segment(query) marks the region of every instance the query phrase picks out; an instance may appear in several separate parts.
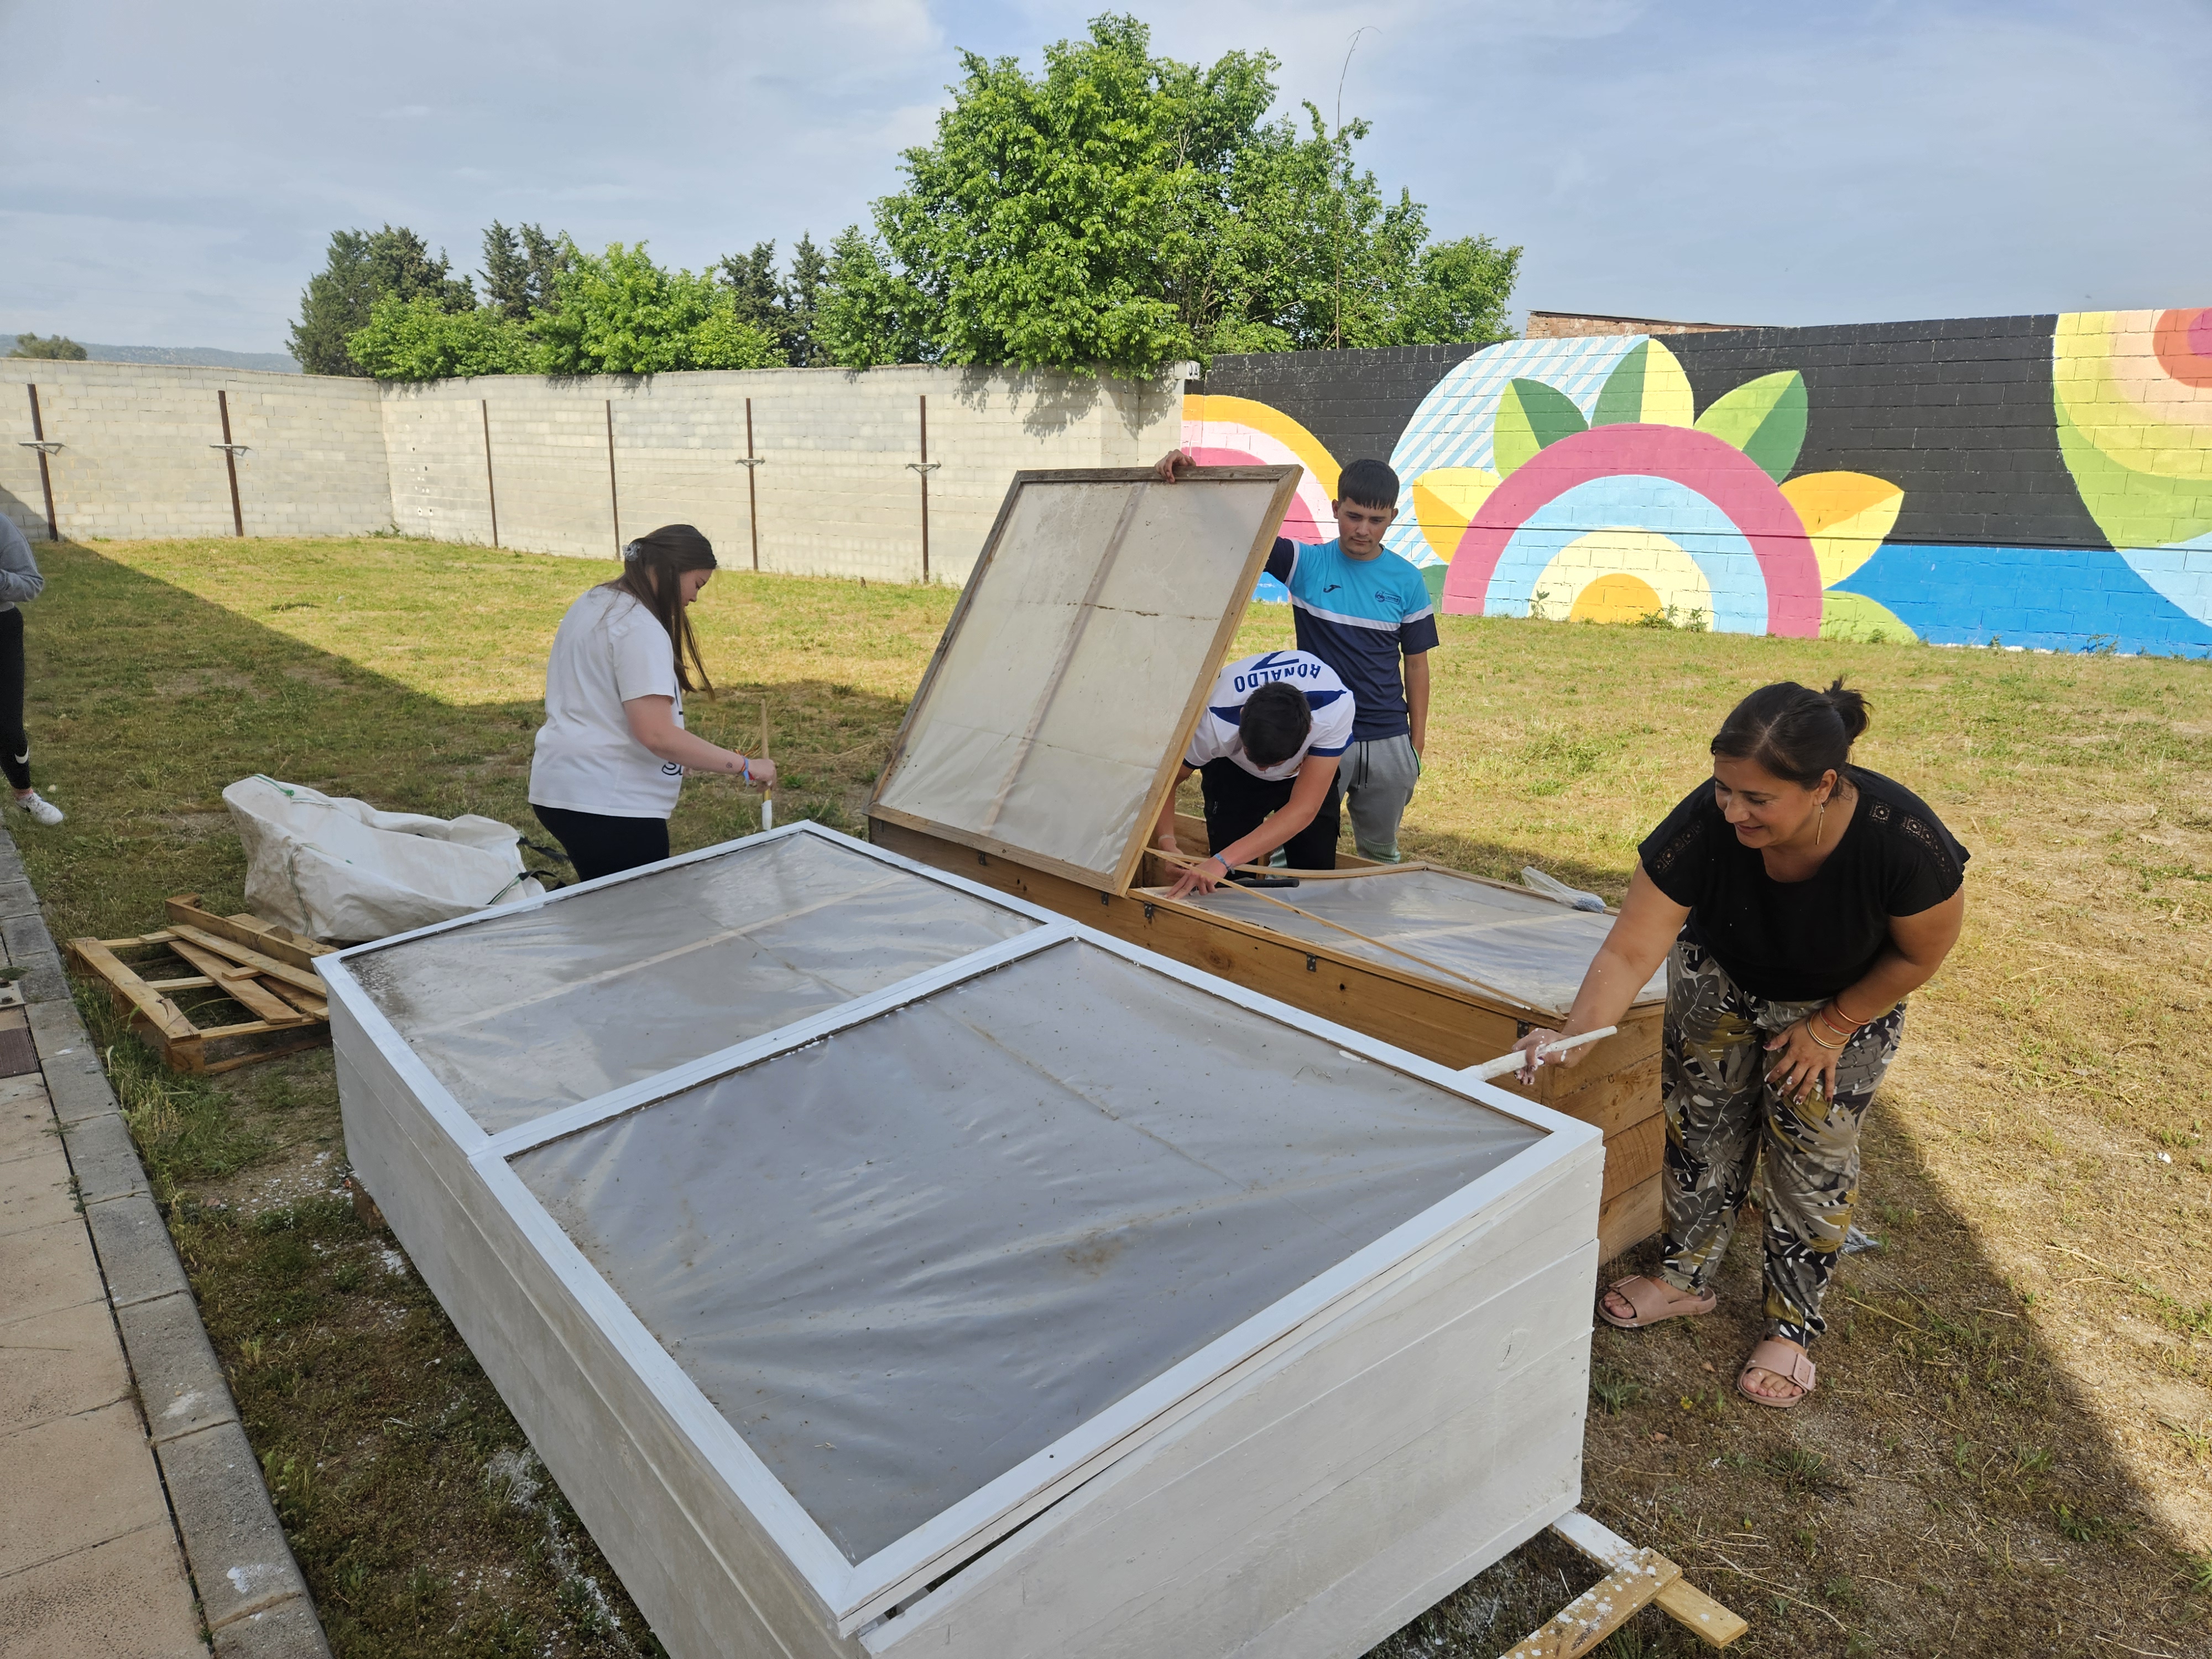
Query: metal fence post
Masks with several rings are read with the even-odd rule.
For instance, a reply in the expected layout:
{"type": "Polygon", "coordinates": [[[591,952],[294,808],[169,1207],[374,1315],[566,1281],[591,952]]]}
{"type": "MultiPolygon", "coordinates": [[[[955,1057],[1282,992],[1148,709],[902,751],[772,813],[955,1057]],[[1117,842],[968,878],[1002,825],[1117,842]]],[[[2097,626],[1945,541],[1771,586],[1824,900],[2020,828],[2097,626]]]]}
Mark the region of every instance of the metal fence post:
{"type": "Polygon", "coordinates": [[[36,385],[27,384],[34,438],[27,446],[38,453],[42,489],[50,542],[60,541],[49,467],[49,456],[62,447],[59,443],[46,441],[43,430],[41,410],[36,385]]]}
{"type": "Polygon", "coordinates": [[[919,474],[921,538],[921,579],[926,585],[931,579],[930,561],[928,476],[940,465],[929,462],[927,450],[927,396],[921,393],[919,398],[920,441],[921,460],[906,465],[919,474]]]}
{"type": "Polygon", "coordinates": [[[613,520],[616,553],[618,559],[622,558],[623,545],[620,530],[618,495],[617,485],[614,436],[611,402],[610,398],[605,401],[605,412],[611,504],[613,520]]]}
{"type": "Polygon", "coordinates": [[[233,507],[234,532],[238,538],[243,538],[242,511],[236,465],[236,456],[247,452],[248,447],[234,443],[226,391],[218,388],[218,400],[223,437],[220,444],[211,446],[225,452],[231,503],[233,507]]]}
{"type": "Polygon", "coordinates": [[[749,526],[750,531],[752,569],[757,573],[760,568],[759,543],[757,520],[757,470],[763,461],[755,453],[752,400],[748,397],[744,401],[747,448],[745,456],[737,463],[747,470],[749,514],[749,526]]]}
{"type": "Polygon", "coordinates": [[[488,399],[480,399],[491,532],[491,545],[497,550],[500,545],[496,505],[496,498],[490,435],[489,426],[488,399]]]}

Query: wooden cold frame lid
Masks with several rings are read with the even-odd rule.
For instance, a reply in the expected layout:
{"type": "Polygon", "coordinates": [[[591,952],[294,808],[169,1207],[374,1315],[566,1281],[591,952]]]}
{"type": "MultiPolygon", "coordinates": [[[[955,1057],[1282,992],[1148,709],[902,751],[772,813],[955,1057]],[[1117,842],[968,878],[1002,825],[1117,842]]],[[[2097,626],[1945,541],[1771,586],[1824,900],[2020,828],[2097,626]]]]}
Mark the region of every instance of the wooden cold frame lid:
{"type": "Polygon", "coordinates": [[[1197,468],[1167,485],[1149,467],[1018,472],[908,712],[869,805],[871,816],[1114,893],[1127,892],[1179,763],[1301,477],[1302,468],[1286,465],[1197,468]]]}

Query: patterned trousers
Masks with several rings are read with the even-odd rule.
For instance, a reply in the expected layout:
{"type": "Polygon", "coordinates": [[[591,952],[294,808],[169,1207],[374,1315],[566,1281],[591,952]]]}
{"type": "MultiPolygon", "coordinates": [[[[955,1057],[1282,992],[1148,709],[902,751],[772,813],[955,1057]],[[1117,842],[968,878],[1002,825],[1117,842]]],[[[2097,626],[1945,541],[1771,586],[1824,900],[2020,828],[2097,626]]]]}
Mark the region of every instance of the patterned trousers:
{"type": "Polygon", "coordinates": [[[1820,1305],[1849,1228],[1860,1174],[1860,1129],[1873,1093],[1896,1054],[1904,1020],[1905,1004],[1858,1030],[1839,1053],[1834,1099],[1810,1095],[1798,1106],[1767,1079],[1766,1040],[1812,1012],[1824,1002],[1775,1002],[1744,993],[1704,947],[1678,940],[1670,957],[1661,1077],[1668,1132],[1662,1183],[1666,1207],[1662,1277],[1676,1289],[1703,1294],[1719,1267],[1763,1152],[1758,1196],[1763,1211],[1765,1334],[1808,1346],[1827,1328],[1820,1305]]]}

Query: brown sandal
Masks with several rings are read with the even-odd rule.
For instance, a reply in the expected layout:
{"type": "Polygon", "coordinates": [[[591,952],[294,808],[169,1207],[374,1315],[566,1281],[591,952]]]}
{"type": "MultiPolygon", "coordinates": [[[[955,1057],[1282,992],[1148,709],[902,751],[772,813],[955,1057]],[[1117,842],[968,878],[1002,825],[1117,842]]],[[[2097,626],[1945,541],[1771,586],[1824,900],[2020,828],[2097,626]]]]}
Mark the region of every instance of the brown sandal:
{"type": "Polygon", "coordinates": [[[1717,1305],[1717,1295],[1710,1291],[1694,1302],[1668,1306],[1664,1297],[1682,1294],[1663,1282],[1644,1275],[1631,1275],[1607,1287],[1609,1292],[1618,1294],[1632,1310],[1632,1316],[1626,1319],[1617,1316],[1606,1308],[1603,1295],[1599,1299],[1596,1310],[1599,1318],[1618,1328],[1641,1328],[1671,1318],[1701,1316],[1711,1312],[1717,1305]]]}
{"type": "Polygon", "coordinates": [[[1766,1339],[1754,1346],[1737,1379],[1737,1391],[1747,1399],[1764,1406],[1778,1409],[1791,1409],[1814,1389],[1816,1369],[1807,1352],[1778,1339],[1766,1339]],[[1778,1399],[1756,1394],[1745,1385],[1753,1370],[1765,1370],[1798,1389],[1798,1394],[1790,1399],[1778,1399]]]}

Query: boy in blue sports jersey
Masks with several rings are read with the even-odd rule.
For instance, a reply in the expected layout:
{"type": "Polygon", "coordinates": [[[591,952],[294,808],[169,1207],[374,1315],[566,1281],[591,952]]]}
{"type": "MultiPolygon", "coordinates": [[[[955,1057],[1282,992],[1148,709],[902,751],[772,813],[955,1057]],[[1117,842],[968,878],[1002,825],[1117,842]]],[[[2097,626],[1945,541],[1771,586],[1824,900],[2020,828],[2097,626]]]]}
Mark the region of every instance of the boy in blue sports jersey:
{"type": "MultiPolygon", "coordinates": [[[[1428,653],[1439,643],[1432,602],[1420,574],[1407,560],[1382,548],[1380,538],[1396,518],[1400,486],[1395,471],[1381,461],[1362,459],[1343,468],[1334,509],[1340,535],[1316,546],[1278,538],[1266,567],[1291,592],[1297,648],[1328,665],[1354,696],[1358,719],[1338,774],[1358,854],[1379,861],[1397,863],[1399,824],[1420,775],[1430,696],[1428,653]]],[[[1156,473],[1165,482],[1196,463],[1179,449],[1158,462],[1156,473]]]]}

